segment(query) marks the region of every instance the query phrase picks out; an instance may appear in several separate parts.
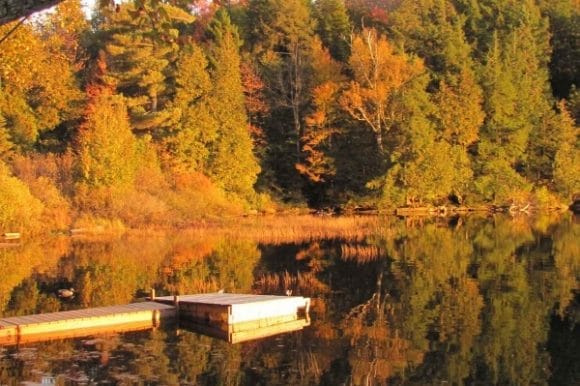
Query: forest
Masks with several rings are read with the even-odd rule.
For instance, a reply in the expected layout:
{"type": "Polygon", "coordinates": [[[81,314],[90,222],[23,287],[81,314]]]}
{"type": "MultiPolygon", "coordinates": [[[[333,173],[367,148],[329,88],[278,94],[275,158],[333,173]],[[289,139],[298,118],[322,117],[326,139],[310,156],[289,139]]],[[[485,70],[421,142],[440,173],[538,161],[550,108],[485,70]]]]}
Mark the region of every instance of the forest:
{"type": "Polygon", "coordinates": [[[65,0],[51,11],[0,27],[0,230],[57,230],[91,226],[119,227],[184,226],[209,219],[298,208],[386,209],[399,207],[516,205],[540,209],[568,206],[580,194],[580,93],[577,89],[579,65],[580,5],[576,0],[245,0],[236,1],[168,0],[97,1],[88,19],[79,0],[65,0]]]}

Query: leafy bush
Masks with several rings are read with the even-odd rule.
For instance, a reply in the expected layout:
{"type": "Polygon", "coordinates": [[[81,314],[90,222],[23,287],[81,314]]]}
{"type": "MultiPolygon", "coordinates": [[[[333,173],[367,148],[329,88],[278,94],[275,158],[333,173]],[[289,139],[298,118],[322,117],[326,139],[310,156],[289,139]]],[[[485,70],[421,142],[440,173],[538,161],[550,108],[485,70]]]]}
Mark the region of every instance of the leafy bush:
{"type": "Polygon", "coordinates": [[[174,176],[174,190],[166,196],[168,205],[171,207],[175,220],[181,223],[185,223],[195,220],[205,218],[213,215],[217,216],[238,215],[243,213],[243,201],[235,197],[226,195],[222,190],[217,187],[204,175],[200,173],[190,172],[192,173],[184,173],[174,176]]]}
{"type": "Polygon", "coordinates": [[[39,231],[41,224],[41,217],[43,210],[43,206],[41,202],[31,194],[30,190],[22,181],[11,175],[5,164],[0,162],[0,229],[7,231],[30,232],[39,231]]]}

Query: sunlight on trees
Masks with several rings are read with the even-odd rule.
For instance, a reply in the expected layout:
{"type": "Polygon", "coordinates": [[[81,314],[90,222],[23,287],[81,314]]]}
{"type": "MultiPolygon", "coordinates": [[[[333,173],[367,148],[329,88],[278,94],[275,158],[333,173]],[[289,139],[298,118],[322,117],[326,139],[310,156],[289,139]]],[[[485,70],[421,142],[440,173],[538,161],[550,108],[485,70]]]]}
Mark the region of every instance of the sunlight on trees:
{"type": "MultiPolygon", "coordinates": [[[[45,207],[44,218],[66,213],[48,227],[64,229],[80,220],[119,222],[129,227],[181,225],[216,216],[271,211],[286,205],[319,208],[377,208],[449,206],[490,206],[553,209],[568,206],[578,193],[578,91],[574,82],[579,53],[573,47],[579,10],[570,1],[450,0],[393,0],[385,2],[344,0],[257,0],[222,3],[145,0],[127,1],[117,7],[106,1],[97,3],[93,20],[86,20],[79,0],[61,2],[52,12],[22,24],[0,44],[0,157],[10,170],[45,207]],[[63,175],[44,175],[39,161],[43,156],[62,167],[63,175]]],[[[0,26],[0,35],[6,35],[16,23],[0,26]]]]}

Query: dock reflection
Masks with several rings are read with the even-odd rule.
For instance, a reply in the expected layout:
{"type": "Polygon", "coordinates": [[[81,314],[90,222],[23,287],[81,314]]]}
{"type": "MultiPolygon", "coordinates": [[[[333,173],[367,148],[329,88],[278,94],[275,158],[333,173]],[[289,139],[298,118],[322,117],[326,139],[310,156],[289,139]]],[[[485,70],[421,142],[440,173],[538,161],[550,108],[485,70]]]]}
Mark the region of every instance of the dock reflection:
{"type": "Polygon", "coordinates": [[[179,328],[226,341],[232,344],[240,343],[269,337],[273,336],[302,330],[306,327],[310,326],[310,318],[304,318],[302,319],[294,320],[287,322],[250,329],[246,329],[240,330],[236,329],[236,325],[225,325],[222,327],[210,326],[203,324],[194,323],[190,322],[180,323],[179,328]]]}

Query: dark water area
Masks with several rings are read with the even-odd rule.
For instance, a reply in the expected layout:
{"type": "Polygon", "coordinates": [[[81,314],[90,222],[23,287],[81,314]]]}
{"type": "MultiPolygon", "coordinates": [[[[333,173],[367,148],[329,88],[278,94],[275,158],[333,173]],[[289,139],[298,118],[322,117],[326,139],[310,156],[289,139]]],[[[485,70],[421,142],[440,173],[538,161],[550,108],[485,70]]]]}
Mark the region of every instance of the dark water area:
{"type": "Polygon", "coordinates": [[[515,218],[505,217],[417,220],[381,219],[378,228],[363,237],[336,237],[266,242],[256,238],[182,235],[88,239],[56,238],[40,242],[26,241],[17,247],[0,249],[0,313],[1,317],[127,303],[145,296],[151,287],[159,294],[212,292],[222,288],[229,292],[283,294],[290,288],[295,295],[312,297],[311,325],[303,330],[234,345],[175,326],[146,331],[104,335],[0,348],[0,385],[42,384],[75,385],[97,384],[132,385],[417,385],[429,384],[472,385],[580,385],[580,220],[569,215],[557,218],[515,218]],[[65,300],[56,296],[60,288],[75,288],[75,298],[65,300]]]}

